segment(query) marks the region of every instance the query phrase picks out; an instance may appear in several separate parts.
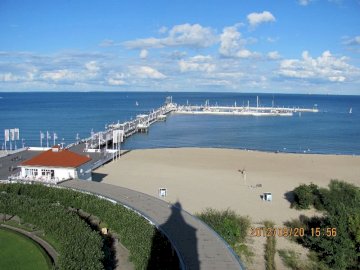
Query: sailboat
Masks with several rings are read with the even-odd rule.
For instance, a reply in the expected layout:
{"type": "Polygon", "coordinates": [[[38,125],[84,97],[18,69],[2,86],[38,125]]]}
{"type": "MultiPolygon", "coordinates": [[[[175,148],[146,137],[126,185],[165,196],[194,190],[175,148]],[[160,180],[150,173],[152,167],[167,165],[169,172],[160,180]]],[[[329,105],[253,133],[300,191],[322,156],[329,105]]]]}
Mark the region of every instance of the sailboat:
{"type": "Polygon", "coordinates": [[[139,104],[137,100],[135,103],[136,106],[139,106],[139,104]]]}
{"type": "Polygon", "coordinates": [[[349,114],[352,114],[352,106],[349,111],[349,114]]]}

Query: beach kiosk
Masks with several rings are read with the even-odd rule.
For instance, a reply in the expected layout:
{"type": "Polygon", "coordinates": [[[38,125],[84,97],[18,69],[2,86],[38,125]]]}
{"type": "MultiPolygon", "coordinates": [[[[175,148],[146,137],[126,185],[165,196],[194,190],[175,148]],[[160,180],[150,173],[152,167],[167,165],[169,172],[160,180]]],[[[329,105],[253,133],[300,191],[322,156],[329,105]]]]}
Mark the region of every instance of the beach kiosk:
{"type": "Polygon", "coordinates": [[[25,161],[20,164],[21,171],[20,178],[25,180],[34,181],[38,181],[56,183],[64,180],[73,179],[91,180],[91,175],[92,167],[91,158],[76,153],[66,149],[63,149],[58,146],[53,146],[50,150],[43,152],[36,156],[30,159],[25,161]]]}
{"type": "Polygon", "coordinates": [[[158,193],[160,198],[161,197],[166,197],[167,195],[167,188],[159,188],[158,193]]]}
{"type": "Polygon", "coordinates": [[[262,197],[264,201],[272,201],[272,193],[268,192],[264,192],[266,193],[263,193],[263,197],[262,197]]]}

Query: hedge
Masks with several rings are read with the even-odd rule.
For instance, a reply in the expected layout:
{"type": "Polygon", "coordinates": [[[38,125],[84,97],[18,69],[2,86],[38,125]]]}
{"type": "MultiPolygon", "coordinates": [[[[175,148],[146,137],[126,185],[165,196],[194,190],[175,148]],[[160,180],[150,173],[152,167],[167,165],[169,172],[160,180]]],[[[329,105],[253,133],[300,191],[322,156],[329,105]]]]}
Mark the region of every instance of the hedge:
{"type": "Polygon", "coordinates": [[[50,204],[45,200],[32,198],[27,196],[3,193],[0,193],[0,213],[10,214],[20,216],[24,222],[33,224],[44,230],[44,233],[49,236],[57,242],[60,249],[58,251],[60,255],[58,259],[57,268],[62,269],[103,269],[102,258],[103,260],[102,245],[102,240],[100,235],[94,231],[82,220],[74,213],[57,204],[50,204]]]}
{"type": "Polygon", "coordinates": [[[99,198],[95,196],[67,189],[49,187],[39,184],[28,185],[20,184],[4,184],[0,186],[0,192],[3,191],[10,193],[22,195],[32,198],[41,198],[51,204],[57,203],[65,207],[80,209],[97,217],[108,225],[111,231],[115,232],[119,238],[119,241],[130,251],[130,259],[134,264],[136,269],[146,269],[150,260],[154,239],[156,239],[156,248],[162,250],[162,253],[166,260],[159,258],[156,264],[158,269],[170,269],[178,268],[178,259],[175,252],[173,252],[171,245],[165,236],[157,234],[157,229],[141,216],[119,204],[115,204],[107,200],[99,198]]]}

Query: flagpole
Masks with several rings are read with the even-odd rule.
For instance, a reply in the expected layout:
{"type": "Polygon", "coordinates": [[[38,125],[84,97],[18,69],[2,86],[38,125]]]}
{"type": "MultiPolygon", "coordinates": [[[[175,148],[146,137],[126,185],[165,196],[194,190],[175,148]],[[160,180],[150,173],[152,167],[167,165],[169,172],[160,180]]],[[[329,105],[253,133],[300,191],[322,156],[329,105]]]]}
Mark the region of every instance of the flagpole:
{"type": "Polygon", "coordinates": [[[46,136],[47,134],[46,138],[47,136],[47,149],[49,146],[49,140],[48,142],[49,137],[49,133],[48,130],[46,136]]]}
{"type": "Polygon", "coordinates": [[[7,151],[6,143],[7,139],[7,135],[6,134],[7,134],[7,130],[5,128],[4,133],[6,133],[4,135],[5,147],[5,151],[7,151]]]}
{"type": "Polygon", "coordinates": [[[99,153],[101,149],[100,142],[100,132],[98,133],[99,143],[99,153]]]}
{"type": "Polygon", "coordinates": [[[12,136],[13,132],[13,131],[14,130],[10,129],[9,134],[10,148],[10,152],[12,149],[12,138],[13,134],[12,136]]]}

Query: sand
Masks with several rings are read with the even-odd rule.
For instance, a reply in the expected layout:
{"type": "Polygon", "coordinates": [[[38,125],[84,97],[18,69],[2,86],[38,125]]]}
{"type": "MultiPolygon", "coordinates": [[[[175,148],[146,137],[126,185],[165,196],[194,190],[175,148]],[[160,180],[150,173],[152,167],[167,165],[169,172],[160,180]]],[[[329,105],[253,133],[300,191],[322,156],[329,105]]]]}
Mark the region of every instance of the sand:
{"type": "MultiPolygon", "coordinates": [[[[94,178],[100,179],[104,182],[129,188],[158,197],[158,188],[167,188],[167,197],[161,199],[174,203],[180,201],[184,209],[193,214],[201,211],[208,207],[219,209],[225,209],[229,208],[241,215],[248,215],[254,224],[260,223],[264,220],[272,220],[278,228],[284,226],[283,223],[302,214],[310,216],[317,213],[313,210],[300,211],[290,208],[290,203],[284,195],[302,183],[308,184],[312,182],[323,187],[327,186],[331,179],[339,179],[360,186],[360,156],[272,153],[227,149],[179,148],[177,149],[163,149],[133,150],[122,156],[118,161],[110,163],[96,170],[94,178]],[[265,192],[272,192],[273,201],[269,202],[264,201],[259,197],[265,192]]],[[[260,239],[254,239],[254,249],[262,250],[262,243],[260,239]]],[[[282,239],[278,239],[278,248],[287,247],[289,241],[282,239]]],[[[259,269],[262,258],[256,261],[255,269],[259,269]]]]}
{"type": "Polygon", "coordinates": [[[164,149],[134,150],[123,155],[119,161],[110,163],[99,169],[94,173],[104,174],[103,182],[118,185],[139,191],[158,197],[158,189],[162,187],[167,188],[168,195],[164,200],[172,202],[180,201],[185,209],[191,213],[199,212],[208,207],[220,209],[230,208],[242,215],[249,215],[255,223],[260,222],[265,219],[269,219],[280,225],[289,218],[298,217],[300,213],[313,213],[309,211],[301,211],[290,209],[290,203],[285,198],[285,193],[290,191],[300,184],[312,182],[321,186],[327,186],[331,179],[340,179],[360,186],[360,156],[324,155],[271,153],[225,149],[180,148],[178,149],[164,149]],[[259,199],[263,192],[271,192],[273,197],[272,202],[266,202],[259,199]],[[246,169],[244,174],[238,171],[246,169]],[[259,184],[263,187],[255,187],[259,184]]]}

